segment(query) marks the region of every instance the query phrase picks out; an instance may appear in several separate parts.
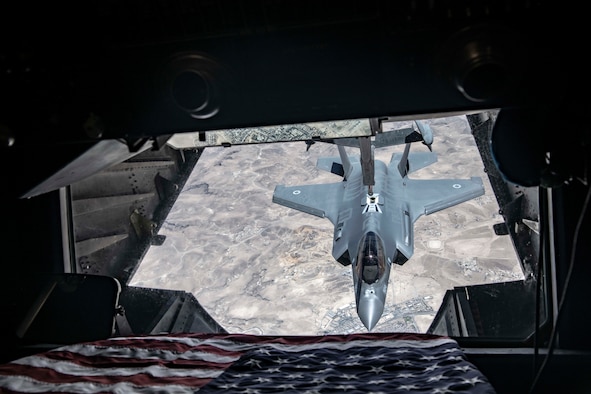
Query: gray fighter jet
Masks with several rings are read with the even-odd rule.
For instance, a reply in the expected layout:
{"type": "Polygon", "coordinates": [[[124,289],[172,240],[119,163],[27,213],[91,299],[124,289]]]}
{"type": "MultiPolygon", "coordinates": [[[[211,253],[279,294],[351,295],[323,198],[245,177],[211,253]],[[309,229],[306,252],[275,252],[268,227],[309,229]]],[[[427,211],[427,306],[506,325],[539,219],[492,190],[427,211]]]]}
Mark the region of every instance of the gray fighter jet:
{"type": "Polygon", "coordinates": [[[395,263],[402,265],[414,254],[414,223],[418,218],[456,205],[485,194],[481,178],[461,179],[421,180],[408,178],[409,174],[436,162],[436,154],[432,152],[409,153],[412,141],[422,140],[431,150],[432,132],[428,125],[416,120],[415,127],[379,134],[374,137],[362,137],[331,141],[338,145],[339,157],[320,158],[317,163],[318,168],[340,175],[344,180],[336,183],[298,186],[276,185],[272,202],[320,217],[327,217],[334,225],[333,249],[332,255],[340,264],[352,266],[357,313],[368,330],[372,330],[383,313],[391,265],[395,263]],[[374,147],[406,143],[404,152],[393,154],[389,165],[373,159],[374,147]],[[360,147],[360,156],[348,157],[344,145],[360,147]],[[412,138],[420,134],[421,139],[412,138]]]}

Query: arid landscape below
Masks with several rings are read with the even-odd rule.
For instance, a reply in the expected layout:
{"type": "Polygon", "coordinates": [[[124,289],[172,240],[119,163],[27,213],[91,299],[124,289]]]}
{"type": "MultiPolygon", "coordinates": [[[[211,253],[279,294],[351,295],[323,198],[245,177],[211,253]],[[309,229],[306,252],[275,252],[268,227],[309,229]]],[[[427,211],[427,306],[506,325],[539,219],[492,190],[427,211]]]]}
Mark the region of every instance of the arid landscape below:
{"type": "MultiPolygon", "coordinates": [[[[152,246],[129,285],[180,290],[193,293],[202,306],[229,332],[276,335],[302,335],[337,334],[367,331],[356,315],[351,269],[336,262],[332,256],[333,227],[329,220],[316,217],[273,203],[272,196],[276,184],[293,185],[338,182],[342,178],[316,169],[318,157],[338,156],[336,145],[317,142],[307,152],[305,142],[295,142],[206,148],[159,233],[167,238],[161,246],[152,246]]],[[[485,195],[445,210],[419,218],[415,224],[415,253],[404,266],[393,265],[384,314],[373,331],[426,332],[438,309],[446,291],[456,286],[518,280],[523,278],[510,238],[494,234],[493,225],[502,221],[496,199],[489,183],[465,116],[426,120],[434,134],[433,151],[438,154],[438,162],[411,175],[410,178],[460,178],[481,177],[485,186],[485,195]]],[[[402,151],[402,146],[375,149],[375,159],[388,163],[393,152],[402,151]]],[[[427,146],[415,142],[411,151],[427,151],[427,146]]],[[[359,154],[352,148],[347,148],[351,155],[359,154]]],[[[396,126],[409,126],[407,121],[396,126]]]]}

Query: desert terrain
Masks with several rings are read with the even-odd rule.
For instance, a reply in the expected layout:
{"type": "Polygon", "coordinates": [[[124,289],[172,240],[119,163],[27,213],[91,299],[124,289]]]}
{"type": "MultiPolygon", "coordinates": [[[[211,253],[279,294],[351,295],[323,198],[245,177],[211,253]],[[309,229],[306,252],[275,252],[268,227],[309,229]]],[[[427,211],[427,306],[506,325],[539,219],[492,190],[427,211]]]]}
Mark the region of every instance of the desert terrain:
{"type": "MultiPolygon", "coordinates": [[[[333,227],[329,220],[316,217],[272,203],[272,195],[276,184],[293,185],[339,182],[341,177],[316,169],[318,157],[339,156],[335,145],[318,142],[306,150],[306,143],[296,142],[206,148],[159,233],[167,238],[161,246],[152,246],[129,285],[180,290],[193,293],[204,308],[229,332],[276,335],[300,335],[337,334],[367,331],[356,315],[351,269],[336,262],[331,255],[333,227]]],[[[433,151],[438,154],[438,162],[411,175],[413,179],[482,177],[486,191],[483,196],[431,215],[420,217],[415,224],[415,253],[404,266],[393,265],[384,314],[373,331],[426,332],[447,290],[456,286],[517,280],[523,276],[509,237],[495,235],[492,226],[502,221],[496,199],[489,183],[465,117],[456,116],[429,120],[434,136],[433,151]]],[[[375,158],[388,163],[393,152],[402,151],[402,146],[375,149],[375,158]]],[[[410,151],[426,151],[428,147],[416,142],[410,151]]],[[[351,155],[359,154],[352,148],[347,148],[351,155]]],[[[408,122],[392,126],[409,126],[408,122]]]]}

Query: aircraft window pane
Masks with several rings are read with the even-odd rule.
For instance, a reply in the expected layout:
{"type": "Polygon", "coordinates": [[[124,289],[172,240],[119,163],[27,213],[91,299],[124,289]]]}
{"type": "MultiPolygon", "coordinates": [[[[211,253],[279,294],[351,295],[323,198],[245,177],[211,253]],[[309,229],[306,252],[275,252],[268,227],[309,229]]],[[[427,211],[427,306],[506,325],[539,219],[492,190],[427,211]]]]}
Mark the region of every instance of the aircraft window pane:
{"type": "Polygon", "coordinates": [[[385,259],[382,241],[374,232],[369,232],[361,242],[358,257],[358,259],[361,263],[359,267],[360,274],[360,278],[364,281],[369,284],[376,282],[384,273],[385,269],[385,259]]]}

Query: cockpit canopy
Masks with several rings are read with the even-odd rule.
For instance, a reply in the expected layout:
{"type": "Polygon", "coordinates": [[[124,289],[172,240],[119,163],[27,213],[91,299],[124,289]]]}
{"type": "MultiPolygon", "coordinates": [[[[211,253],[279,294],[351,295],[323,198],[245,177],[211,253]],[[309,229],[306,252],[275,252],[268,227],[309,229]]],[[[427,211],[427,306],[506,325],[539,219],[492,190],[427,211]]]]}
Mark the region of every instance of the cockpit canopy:
{"type": "Polygon", "coordinates": [[[360,243],[357,259],[357,273],[359,278],[367,284],[371,284],[377,282],[381,278],[385,271],[385,258],[383,242],[379,236],[375,233],[370,231],[363,237],[360,243]]]}

